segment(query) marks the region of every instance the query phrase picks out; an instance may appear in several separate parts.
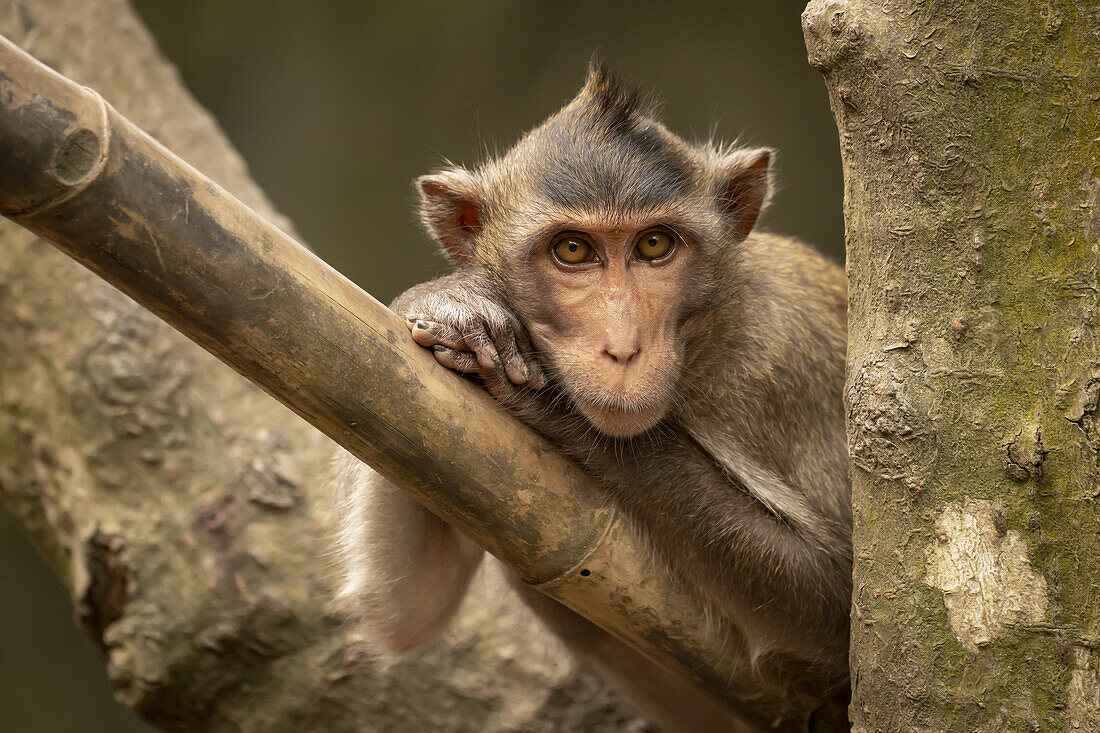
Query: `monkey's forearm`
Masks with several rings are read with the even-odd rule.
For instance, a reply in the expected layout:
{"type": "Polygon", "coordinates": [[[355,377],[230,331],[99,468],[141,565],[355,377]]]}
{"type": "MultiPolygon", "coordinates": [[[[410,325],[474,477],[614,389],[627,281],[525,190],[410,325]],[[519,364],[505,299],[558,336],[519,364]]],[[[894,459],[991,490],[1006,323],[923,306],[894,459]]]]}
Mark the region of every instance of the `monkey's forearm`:
{"type": "Polygon", "coordinates": [[[766,634],[777,638],[761,640],[764,646],[807,651],[820,662],[829,656],[842,676],[846,667],[847,627],[851,573],[846,560],[815,546],[730,478],[697,443],[681,433],[669,431],[593,453],[590,445],[565,446],[614,496],[618,505],[654,539],[657,550],[706,603],[735,622],[747,636],[766,634]]]}
{"type": "Polygon", "coordinates": [[[339,553],[345,564],[345,582],[340,594],[343,605],[364,622],[366,631],[378,647],[389,652],[405,652],[432,638],[446,626],[465,594],[470,580],[483,554],[479,547],[424,508],[406,493],[369,468],[348,456],[337,486],[342,496],[339,553]]]}

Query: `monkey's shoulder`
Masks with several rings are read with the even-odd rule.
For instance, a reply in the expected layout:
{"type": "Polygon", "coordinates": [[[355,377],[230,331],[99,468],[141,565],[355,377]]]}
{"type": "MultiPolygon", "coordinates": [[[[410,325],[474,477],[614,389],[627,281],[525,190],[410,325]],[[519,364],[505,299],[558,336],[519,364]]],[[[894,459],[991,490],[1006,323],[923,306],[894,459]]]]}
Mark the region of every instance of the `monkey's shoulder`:
{"type": "Polygon", "coordinates": [[[783,289],[787,288],[804,290],[806,295],[815,296],[830,305],[846,307],[846,279],[842,267],[826,257],[810,245],[796,238],[775,234],[762,232],[753,234],[743,242],[740,253],[740,266],[760,278],[764,284],[783,289]]]}
{"type": "Polygon", "coordinates": [[[770,410],[795,409],[794,403],[811,393],[831,410],[843,382],[847,306],[846,283],[843,269],[798,239],[765,233],[753,234],[731,252],[727,265],[725,291],[716,308],[692,327],[705,335],[691,343],[699,345],[691,356],[693,369],[738,395],[738,402],[746,411],[766,407],[770,410]],[[772,395],[767,401],[759,395],[772,395]]]}

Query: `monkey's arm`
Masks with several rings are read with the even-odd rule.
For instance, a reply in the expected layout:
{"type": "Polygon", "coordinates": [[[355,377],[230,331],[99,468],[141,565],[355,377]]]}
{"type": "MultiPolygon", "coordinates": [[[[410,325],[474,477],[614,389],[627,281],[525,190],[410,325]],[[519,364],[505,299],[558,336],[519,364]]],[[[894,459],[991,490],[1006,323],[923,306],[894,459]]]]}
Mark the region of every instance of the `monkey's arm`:
{"type": "Polygon", "coordinates": [[[710,608],[732,620],[744,633],[755,656],[771,652],[812,665],[809,673],[823,677],[827,684],[838,684],[847,679],[848,619],[851,582],[846,560],[825,548],[816,545],[770,511],[722,469],[706,451],[678,427],[660,428],[628,445],[593,452],[588,445],[563,446],[613,493],[617,504],[654,539],[655,549],[710,608]]]}
{"type": "MultiPolygon", "coordinates": [[[[460,604],[483,555],[481,548],[364,464],[349,456],[339,470],[338,487],[342,502],[340,546],[345,563],[345,583],[339,598],[363,623],[376,647],[394,653],[406,652],[434,638],[445,629],[460,604]]],[[[390,305],[391,310],[414,321],[424,309],[447,314],[457,323],[464,309],[456,307],[453,296],[471,297],[487,288],[475,274],[462,270],[416,286],[398,296],[390,305]]],[[[470,341],[483,349],[493,341],[486,330],[471,332],[470,341]]],[[[438,335],[449,338],[456,349],[469,349],[459,333],[447,332],[438,335]]],[[[437,353],[442,361],[455,352],[437,353]]]]}
{"type": "MultiPolygon", "coordinates": [[[[446,626],[463,598],[484,551],[367,466],[342,451],[337,463],[336,481],[341,526],[337,546],[345,580],[337,601],[354,617],[358,617],[377,648],[396,653],[407,651],[432,638],[446,626]]],[[[416,286],[398,297],[390,308],[409,319],[414,338],[422,343],[429,334],[437,358],[446,366],[467,372],[478,371],[480,361],[493,369],[525,379],[542,377],[533,356],[530,366],[520,355],[520,342],[531,352],[517,321],[490,297],[492,292],[482,272],[462,271],[416,286]],[[417,329],[417,320],[427,314],[440,318],[443,322],[417,329]]]]}
{"type": "Polygon", "coordinates": [[[362,621],[365,632],[377,650],[395,653],[406,652],[435,637],[445,628],[464,597],[471,578],[483,555],[482,549],[421,506],[413,498],[343,450],[338,460],[336,488],[340,504],[337,555],[342,567],[343,583],[337,601],[352,617],[362,621]]]}

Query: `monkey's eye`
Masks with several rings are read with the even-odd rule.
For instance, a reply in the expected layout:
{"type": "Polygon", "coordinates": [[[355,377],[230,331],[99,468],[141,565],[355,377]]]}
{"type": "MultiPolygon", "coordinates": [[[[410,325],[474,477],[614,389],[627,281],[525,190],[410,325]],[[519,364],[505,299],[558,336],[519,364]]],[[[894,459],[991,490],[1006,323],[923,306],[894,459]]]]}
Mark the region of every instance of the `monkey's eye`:
{"type": "Polygon", "coordinates": [[[589,260],[592,252],[592,248],[586,241],[575,235],[566,235],[557,240],[553,246],[553,251],[558,260],[566,264],[579,264],[589,260]]]}
{"type": "Polygon", "coordinates": [[[671,234],[662,230],[652,230],[641,234],[635,245],[635,250],[639,258],[646,260],[657,260],[669,254],[674,247],[674,240],[671,234]]]}

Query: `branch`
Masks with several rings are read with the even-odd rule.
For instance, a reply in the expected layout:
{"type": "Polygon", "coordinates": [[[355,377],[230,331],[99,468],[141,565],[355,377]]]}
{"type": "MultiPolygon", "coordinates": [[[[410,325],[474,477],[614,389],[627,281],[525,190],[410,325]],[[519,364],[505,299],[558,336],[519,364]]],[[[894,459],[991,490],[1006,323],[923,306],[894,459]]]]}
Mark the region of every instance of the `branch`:
{"type": "Polygon", "coordinates": [[[737,707],[747,719],[763,724],[789,712],[791,700],[759,698],[747,659],[729,654],[737,646],[708,626],[700,610],[646,551],[583,473],[536,435],[497,408],[486,394],[441,367],[411,340],[401,319],[119,115],[94,92],[55,74],[5,40],[0,45],[0,211],[46,239],[184,333],[479,542],[532,585],[625,640],[659,663],[688,675],[737,707]]]}

